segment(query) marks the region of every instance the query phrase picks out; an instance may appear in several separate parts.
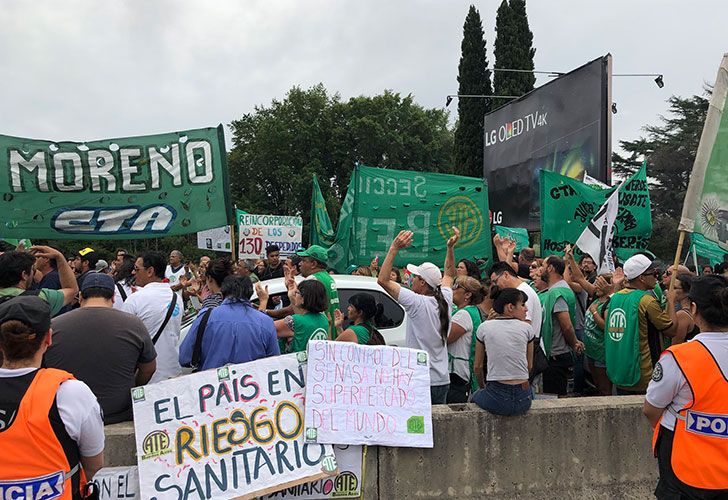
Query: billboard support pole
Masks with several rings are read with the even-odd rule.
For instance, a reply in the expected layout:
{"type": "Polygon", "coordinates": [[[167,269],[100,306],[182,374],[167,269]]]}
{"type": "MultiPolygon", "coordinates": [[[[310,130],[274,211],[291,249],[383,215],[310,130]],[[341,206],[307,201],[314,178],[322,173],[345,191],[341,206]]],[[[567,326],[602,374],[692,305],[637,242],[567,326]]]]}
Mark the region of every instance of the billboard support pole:
{"type": "Polygon", "coordinates": [[[605,175],[606,184],[610,186],[612,185],[612,167],[611,163],[612,153],[612,145],[611,141],[612,135],[612,113],[610,112],[612,105],[612,90],[613,62],[611,54],[607,54],[606,58],[607,70],[606,68],[607,78],[607,104],[606,108],[607,122],[606,152],[605,175]]]}

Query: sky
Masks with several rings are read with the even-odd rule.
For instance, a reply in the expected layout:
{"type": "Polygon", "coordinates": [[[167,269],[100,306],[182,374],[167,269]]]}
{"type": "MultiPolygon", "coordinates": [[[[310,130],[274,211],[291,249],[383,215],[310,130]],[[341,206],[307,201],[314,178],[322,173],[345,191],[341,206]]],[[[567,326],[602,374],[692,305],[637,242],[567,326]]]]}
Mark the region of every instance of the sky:
{"type": "MultiPolygon", "coordinates": [[[[474,2],[455,0],[278,1],[98,0],[3,0],[3,27],[0,38],[0,134],[40,139],[79,141],[159,133],[226,124],[284,95],[292,86],[310,87],[320,82],[343,97],[378,94],[387,89],[411,95],[424,107],[443,108],[446,95],[456,93],[462,28],[469,5],[473,2],[483,19],[490,67],[494,64],[495,15],[500,0],[474,2]]],[[[702,93],[705,82],[713,83],[725,46],[724,20],[728,17],[728,1],[614,0],[607,2],[564,0],[530,0],[526,6],[534,39],[536,70],[566,72],[609,52],[613,55],[613,73],[663,73],[666,87],[659,89],[651,78],[617,77],[613,78],[613,97],[619,112],[613,116],[613,142],[638,138],[644,125],[657,123],[667,109],[666,99],[672,95],[688,96],[702,93]]],[[[453,122],[458,109],[454,102],[449,108],[453,122]]],[[[549,81],[546,75],[538,75],[537,86],[549,81]]]]}

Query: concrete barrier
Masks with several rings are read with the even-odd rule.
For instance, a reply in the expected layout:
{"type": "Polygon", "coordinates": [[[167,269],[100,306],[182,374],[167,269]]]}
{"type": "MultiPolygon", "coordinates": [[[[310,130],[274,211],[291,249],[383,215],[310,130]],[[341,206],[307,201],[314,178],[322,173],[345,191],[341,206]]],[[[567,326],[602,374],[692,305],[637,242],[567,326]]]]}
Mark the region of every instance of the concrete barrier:
{"type": "MultiPolygon", "coordinates": [[[[651,498],[657,479],[657,464],[650,451],[651,430],[641,413],[643,396],[625,396],[535,401],[528,414],[521,417],[500,417],[492,415],[471,404],[440,406],[433,408],[434,449],[370,447],[367,452],[365,478],[365,498],[382,500],[427,497],[512,499],[555,498],[596,499],[631,498],[651,498]]],[[[132,424],[107,425],[106,461],[108,466],[132,465],[136,462],[132,424]]]]}

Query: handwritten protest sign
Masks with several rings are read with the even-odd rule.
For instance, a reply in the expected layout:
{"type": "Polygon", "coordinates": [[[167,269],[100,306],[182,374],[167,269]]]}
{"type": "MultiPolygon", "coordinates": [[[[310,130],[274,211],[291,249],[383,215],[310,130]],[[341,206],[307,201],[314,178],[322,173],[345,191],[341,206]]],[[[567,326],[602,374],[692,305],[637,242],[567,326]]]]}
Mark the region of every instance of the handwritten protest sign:
{"type": "Polygon", "coordinates": [[[197,232],[197,248],[207,250],[211,250],[230,253],[232,240],[231,241],[230,226],[225,226],[197,232]]]}
{"type": "Polygon", "coordinates": [[[239,258],[264,258],[266,255],[265,248],[271,245],[278,245],[281,257],[293,256],[302,246],[302,237],[303,223],[301,217],[293,216],[263,215],[256,215],[238,211],[237,217],[239,232],[239,258]]]}
{"type": "Polygon", "coordinates": [[[181,500],[190,498],[249,498],[334,474],[338,471],[331,446],[316,444],[303,444],[303,408],[305,384],[305,356],[298,353],[209,370],[133,389],[132,394],[141,497],[148,498],[181,500]]]}
{"type": "Polygon", "coordinates": [[[97,484],[100,500],[135,500],[141,498],[139,494],[139,483],[138,470],[136,466],[128,466],[126,467],[106,467],[99,470],[94,476],[93,481],[97,484]]]}
{"type": "Polygon", "coordinates": [[[293,486],[260,498],[263,500],[274,499],[309,500],[335,498],[359,498],[362,494],[363,473],[362,464],[363,460],[362,453],[362,446],[344,445],[332,445],[339,469],[338,475],[334,477],[329,477],[316,481],[293,486]]]}
{"type": "Polygon", "coordinates": [[[359,444],[429,448],[433,447],[428,354],[424,351],[386,346],[368,346],[345,342],[320,341],[310,340],[308,346],[308,362],[305,415],[305,437],[307,443],[359,444]]]}

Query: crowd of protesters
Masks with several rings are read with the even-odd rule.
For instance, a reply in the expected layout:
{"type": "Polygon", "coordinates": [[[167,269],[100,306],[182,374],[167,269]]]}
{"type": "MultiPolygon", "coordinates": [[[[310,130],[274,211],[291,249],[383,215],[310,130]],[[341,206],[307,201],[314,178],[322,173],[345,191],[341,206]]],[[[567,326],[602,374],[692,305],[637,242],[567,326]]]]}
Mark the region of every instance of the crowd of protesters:
{"type": "MultiPolygon", "coordinates": [[[[354,293],[346,304],[340,304],[326,249],[314,245],[283,261],[278,247],[267,247],[265,261],[202,257],[197,264],[188,263],[177,249],[167,256],[151,250],[135,256],[120,248],[108,264],[89,246],[68,258],[56,249],[41,245],[0,254],[0,350],[4,358],[0,375],[7,383],[0,393],[0,429],[6,428],[34,390],[36,378],[46,384],[60,412],[55,421],[78,446],[69,464],[82,464],[88,478],[103,462],[103,424],[132,420],[130,389],[190,372],[305,350],[310,339],[324,339],[378,346],[386,342],[374,323],[380,306],[372,294],[354,293]],[[287,294],[270,296],[266,280],[282,278],[287,294]],[[183,316],[196,315],[185,338],[180,338],[183,316]]],[[[514,416],[527,412],[534,397],[646,394],[645,410],[653,423],[671,403],[677,410],[690,399],[684,375],[675,367],[679,357],[666,359],[663,349],[696,339],[705,344],[725,374],[728,369],[724,337],[717,333],[728,324],[726,266],[701,269],[712,276],[697,278],[687,266],[669,266],[663,271],[650,253],[637,253],[610,272],[600,272],[589,254],[577,259],[568,245],[563,257],[552,255],[539,259],[530,247],[516,253],[513,240],[494,237],[497,262],[453,258],[460,232],[454,227],[444,262],[393,267],[400,253],[412,244],[413,232],[403,231],[396,236],[382,262],[376,256],[369,266],[352,266],[347,273],[372,277],[407,312],[406,346],[428,352],[432,404],[473,402],[491,413],[514,416]],[[669,374],[673,378],[669,387],[661,380],[669,374]]],[[[665,418],[657,434],[665,436],[656,449],[668,457],[667,441],[674,433],[675,419],[665,418]]]]}

